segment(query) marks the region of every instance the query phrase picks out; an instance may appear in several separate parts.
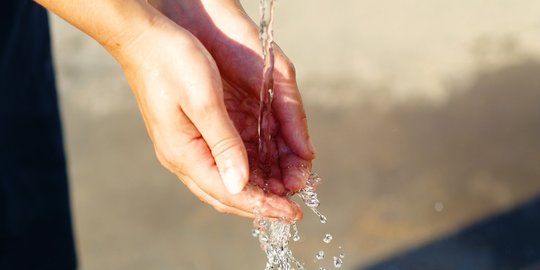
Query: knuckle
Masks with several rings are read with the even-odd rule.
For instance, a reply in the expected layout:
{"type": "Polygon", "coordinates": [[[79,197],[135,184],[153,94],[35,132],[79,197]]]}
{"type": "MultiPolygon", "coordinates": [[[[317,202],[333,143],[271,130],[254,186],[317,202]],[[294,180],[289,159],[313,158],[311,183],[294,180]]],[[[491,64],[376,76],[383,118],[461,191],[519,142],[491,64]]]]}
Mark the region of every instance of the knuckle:
{"type": "Polygon", "coordinates": [[[204,116],[206,115],[210,115],[214,112],[216,108],[220,106],[220,97],[219,93],[209,93],[201,94],[200,92],[193,95],[190,99],[190,105],[193,109],[195,111],[200,115],[204,116]]]}
{"type": "Polygon", "coordinates": [[[212,154],[216,160],[217,159],[218,159],[226,156],[228,152],[229,152],[234,149],[240,147],[242,147],[243,143],[242,142],[239,138],[235,137],[227,137],[219,140],[210,147],[212,154]]]}

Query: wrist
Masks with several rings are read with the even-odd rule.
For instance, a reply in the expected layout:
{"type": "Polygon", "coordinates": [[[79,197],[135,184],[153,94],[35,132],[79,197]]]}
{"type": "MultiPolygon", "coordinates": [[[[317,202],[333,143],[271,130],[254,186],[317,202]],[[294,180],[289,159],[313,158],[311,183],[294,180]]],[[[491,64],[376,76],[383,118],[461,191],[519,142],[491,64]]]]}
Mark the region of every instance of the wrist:
{"type": "Polygon", "coordinates": [[[115,38],[116,41],[121,40],[121,44],[110,43],[104,46],[108,51],[122,67],[125,73],[136,73],[138,74],[152,72],[163,68],[163,63],[169,62],[174,58],[179,58],[178,64],[183,62],[181,60],[188,57],[185,52],[191,52],[195,50],[199,50],[204,47],[187,31],[156,11],[157,13],[149,23],[138,28],[136,34],[125,37],[115,38]]]}
{"type": "Polygon", "coordinates": [[[160,13],[153,8],[146,0],[122,1],[98,0],[93,1],[79,0],[34,0],[38,3],[90,36],[102,45],[114,55],[118,48],[134,39],[150,25],[160,13]]]}
{"type": "MultiPolygon", "coordinates": [[[[155,31],[158,25],[162,24],[166,18],[146,2],[136,12],[132,12],[123,17],[122,15],[118,25],[107,35],[101,35],[93,36],[95,40],[99,42],[120,64],[124,59],[133,54],[131,51],[135,44],[143,43],[138,40],[145,39],[149,32],[155,31]]],[[[150,44],[155,43],[150,41],[150,44]]]]}

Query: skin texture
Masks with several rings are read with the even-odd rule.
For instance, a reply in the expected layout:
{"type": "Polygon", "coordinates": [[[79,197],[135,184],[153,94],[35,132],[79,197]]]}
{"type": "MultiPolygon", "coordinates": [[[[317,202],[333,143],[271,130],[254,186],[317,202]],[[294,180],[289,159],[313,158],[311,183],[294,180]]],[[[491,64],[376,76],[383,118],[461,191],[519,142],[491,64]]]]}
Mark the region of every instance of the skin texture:
{"type": "Polygon", "coordinates": [[[257,121],[259,106],[258,98],[262,71],[262,59],[256,26],[245,13],[238,1],[224,0],[203,1],[189,0],[144,1],[84,0],[37,0],[43,5],[91,36],[103,45],[120,64],[134,93],[158,158],[163,165],[172,172],[202,201],[211,205],[219,211],[252,218],[254,207],[258,208],[264,216],[294,220],[302,218],[302,210],[284,195],[304,187],[314,156],[314,151],[309,139],[305,114],[295,79],[294,67],[278,47],[276,51],[275,90],[271,128],[273,138],[271,151],[276,161],[272,167],[270,177],[265,181],[259,172],[257,160],[257,121]]]}

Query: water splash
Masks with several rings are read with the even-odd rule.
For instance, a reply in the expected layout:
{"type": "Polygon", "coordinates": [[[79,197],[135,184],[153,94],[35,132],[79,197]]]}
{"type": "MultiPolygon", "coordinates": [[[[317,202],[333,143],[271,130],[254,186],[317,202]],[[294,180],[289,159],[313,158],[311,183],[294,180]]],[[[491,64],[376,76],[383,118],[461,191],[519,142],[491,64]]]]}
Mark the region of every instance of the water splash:
{"type": "Polygon", "coordinates": [[[324,243],[329,244],[332,240],[333,238],[331,234],[326,234],[324,238],[323,237],[323,242],[326,242],[324,243]]]}
{"type": "Polygon", "coordinates": [[[298,194],[306,206],[312,210],[319,218],[322,224],[326,224],[327,220],[326,216],[323,215],[317,208],[320,204],[317,193],[316,194],[315,188],[321,183],[321,178],[315,173],[311,173],[306,185],[298,194]]]}
{"type": "Polygon", "coordinates": [[[276,269],[285,270],[293,269],[293,264],[298,270],[302,270],[304,269],[301,263],[296,260],[288,246],[290,236],[290,228],[292,225],[285,222],[275,221],[270,221],[263,218],[261,219],[256,219],[254,224],[257,228],[258,233],[257,236],[261,245],[261,247],[267,255],[267,259],[266,270],[276,269]]]}
{"type": "Polygon", "coordinates": [[[300,238],[299,232],[297,226],[297,225],[295,222],[292,226],[294,234],[293,235],[293,241],[297,242],[298,240],[299,242],[300,238]]]}
{"type": "MultiPolygon", "coordinates": [[[[305,269],[304,265],[295,258],[289,247],[289,243],[291,238],[295,241],[301,240],[296,223],[289,223],[283,220],[270,220],[263,217],[256,211],[256,217],[254,221],[254,227],[252,231],[252,235],[258,238],[262,249],[265,253],[267,258],[266,270],[276,269],[283,270],[290,270],[294,269],[301,270],[305,269]]],[[[324,222],[320,223],[326,223],[326,218],[321,214],[317,208],[321,204],[308,204],[308,202],[314,198],[318,200],[314,188],[320,184],[321,178],[315,173],[311,173],[304,188],[299,191],[296,195],[301,198],[305,205],[320,217],[324,217],[324,222]]],[[[334,267],[338,268],[342,266],[344,256],[334,257],[334,267]]],[[[325,234],[323,241],[328,244],[333,240],[332,234],[325,234]]],[[[317,260],[323,260],[325,256],[325,252],[321,250],[315,256],[317,260]]]]}
{"type": "Polygon", "coordinates": [[[342,259],[338,257],[334,256],[333,259],[333,263],[335,268],[341,268],[341,267],[343,263],[342,259]]]}
{"type": "Polygon", "coordinates": [[[320,250],[322,251],[317,252],[316,256],[314,257],[318,260],[320,260],[324,259],[324,255],[325,255],[324,251],[320,250]]]}

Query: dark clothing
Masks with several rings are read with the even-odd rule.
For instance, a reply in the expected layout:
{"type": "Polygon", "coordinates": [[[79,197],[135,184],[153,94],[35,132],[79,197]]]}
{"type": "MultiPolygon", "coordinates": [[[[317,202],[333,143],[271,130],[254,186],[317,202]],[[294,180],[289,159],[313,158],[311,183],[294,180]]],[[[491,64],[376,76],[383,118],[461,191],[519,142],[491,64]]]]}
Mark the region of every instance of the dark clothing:
{"type": "Polygon", "coordinates": [[[75,250],[71,222],[65,161],[62,142],[62,137],[51,56],[47,13],[43,8],[28,0],[4,0],[0,9],[0,270],[39,269],[50,269],[59,270],[76,268],[75,250]]]}

